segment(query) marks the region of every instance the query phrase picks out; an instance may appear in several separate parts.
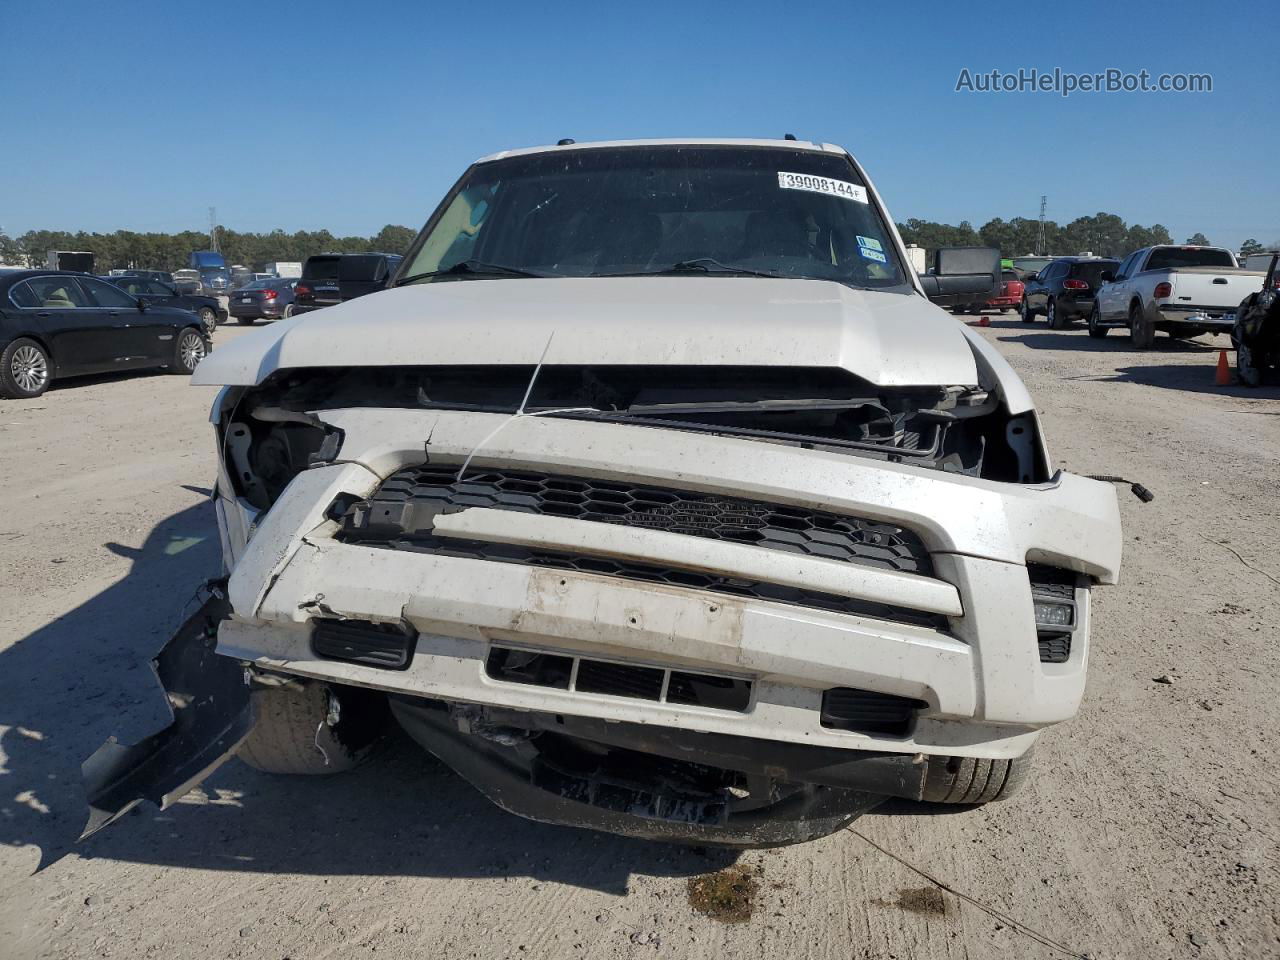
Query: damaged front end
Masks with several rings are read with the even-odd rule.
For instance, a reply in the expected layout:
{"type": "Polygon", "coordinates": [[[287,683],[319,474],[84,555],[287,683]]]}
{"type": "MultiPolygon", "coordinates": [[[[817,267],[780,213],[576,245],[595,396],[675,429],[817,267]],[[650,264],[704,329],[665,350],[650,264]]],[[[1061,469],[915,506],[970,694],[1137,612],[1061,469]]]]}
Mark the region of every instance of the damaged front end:
{"type": "Polygon", "coordinates": [[[968,803],[999,799],[1015,788],[1040,729],[1074,714],[1084,687],[1090,582],[1113,580],[1120,556],[1111,488],[1050,471],[1032,408],[1013,409],[999,385],[883,387],[839,369],[555,367],[419,367],[281,370],[254,387],[225,389],[214,410],[223,459],[216,500],[228,581],[162,653],[157,666],[174,706],[175,725],[130,749],[110,742],[84,765],[93,813],[86,836],[143,799],[168,805],[250,736],[261,698],[284,694],[278,684],[318,693],[299,722],[298,753],[325,753],[320,735],[338,715],[376,707],[503,809],[536,820],[674,842],[767,847],[828,835],[888,797],[968,803]]]}

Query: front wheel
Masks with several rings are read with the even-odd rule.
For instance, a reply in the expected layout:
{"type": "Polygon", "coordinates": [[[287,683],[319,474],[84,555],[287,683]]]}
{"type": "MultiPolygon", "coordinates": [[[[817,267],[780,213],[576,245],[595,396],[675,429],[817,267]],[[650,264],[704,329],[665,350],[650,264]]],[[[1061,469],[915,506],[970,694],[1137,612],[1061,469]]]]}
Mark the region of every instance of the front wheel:
{"type": "Polygon", "coordinates": [[[1089,317],[1088,326],[1088,332],[1089,336],[1096,339],[1100,339],[1107,336],[1110,328],[1101,325],[1100,311],[1096,303],[1089,317]]]}
{"type": "Polygon", "coordinates": [[[189,375],[193,373],[200,362],[206,355],[208,351],[206,338],[195,328],[185,328],[179,335],[175,344],[174,357],[171,367],[172,372],[183,375],[189,375]]]}
{"type": "Polygon", "coordinates": [[[47,391],[51,378],[52,361],[44,348],[37,342],[28,338],[18,338],[11,342],[0,354],[0,397],[11,399],[27,399],[37,397],[47,391]]]}
{"type": "Polygon", "coordinates": [[[1030,323],[1034,321],[1035,317],[1035,311],[1029,305],[1028,300],[1024,297],[1021,302],[1020,311],[1021,320],[1025,323],[1030,323]]]}
{"type": "Polygon", "coordinates": [[[256,770],[276,774],[311,775],[337,773],[352,769],[365,760],[384,734],[390,722],[385,697],[372,691],[346,687],[331,688],[319,683],[308,683],[303,686],[270,687],[253,691],[255,726],[236,752],[240,759],[256,770]]]}
{"type": "Polygon", "coordinates": [[[1009,760],[994,760],[966,757],[928,756],[926,760],[925,782],[921,799],[927,802],[951,804],[980,804],[1006,799],[1018,791],[1028,778],[1033,764],[1033,752],[1029,751],[1022,756],[1009,760]]]}

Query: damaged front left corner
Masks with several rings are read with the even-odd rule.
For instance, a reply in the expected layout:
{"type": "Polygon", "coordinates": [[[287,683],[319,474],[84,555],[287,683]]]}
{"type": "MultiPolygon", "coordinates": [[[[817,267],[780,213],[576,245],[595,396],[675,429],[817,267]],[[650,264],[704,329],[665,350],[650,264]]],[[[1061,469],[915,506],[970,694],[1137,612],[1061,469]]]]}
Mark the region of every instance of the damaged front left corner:
{"type": "Polygon", "coordinates": [[[230,757],[253,728],[255,718],[243,668],[237,661],[215,655],[217,625],[231,614],[224,580],[207,583],[201,608],[181,626],[152,663],[171,710],[173,723],[133,745],[125,746],[112,737],[82,764],[82,777],[90,812],[82,840],[123,816],[143,799],[165,809],[193,788],[230,757]]]}

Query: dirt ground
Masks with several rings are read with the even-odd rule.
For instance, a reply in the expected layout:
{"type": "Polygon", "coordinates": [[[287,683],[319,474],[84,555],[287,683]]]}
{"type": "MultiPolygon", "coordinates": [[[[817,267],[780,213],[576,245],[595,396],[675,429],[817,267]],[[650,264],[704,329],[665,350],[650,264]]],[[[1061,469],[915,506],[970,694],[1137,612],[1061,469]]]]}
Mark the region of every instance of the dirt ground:
{"type": "Polygon", "coordinates": [[[213,392],[161,374],[67,382],[36,401],[0,403],[0,955],[9,960],[38,957],[461,958],[579,957],[1032,958],[1246,958],[1280,956],[1280,775],[1276,757],[1280,664],[1280,389],[1216,388],[1210,338],[1137,354],[1119,334],[1094,342],[1080,329],[1059,333],[1003,315],[984,331],[1026,379],[1042,410],[1052,452],[1069,470],[1122,475],[1148,485],[1157,498],[1145,506],[1121,487],[1126,553],[1121,586],[1097,591],[1089,689],[1079,718],[1042,738],[1035,781],[1010,802],[960,810],[889,802],[839,835],[808,845],[741,856],[660,846],[527,822],[501,812],[411,744],[399,741],[360,774],[311,779],[262,776],[233,761],[166,814],[148,806],[84,844],[73,843],[85,819],[78,764],[114,731],[129,742],[165,720],[146,663],[177,624],[197,582],[218,570],[216,531],[207,495],[215,457],[205,417],[213,392]],[[970,899],[939,890],[905,864],[914,865],[970,899]]]}

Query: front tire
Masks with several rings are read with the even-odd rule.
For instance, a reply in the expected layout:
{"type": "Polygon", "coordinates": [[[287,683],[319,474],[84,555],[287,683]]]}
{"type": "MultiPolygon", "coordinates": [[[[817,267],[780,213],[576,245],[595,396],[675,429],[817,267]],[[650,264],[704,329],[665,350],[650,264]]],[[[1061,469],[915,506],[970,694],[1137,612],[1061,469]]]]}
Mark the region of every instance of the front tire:
{"type": "Polygon", "coordinates": [[[1097,339],[1105,338],[1111,329],[1101,325],[1100,311],[1096,303],[1089,317],[1088,326],[1088,333],[1090,337],[1097,339]]]}
{"type": "Polygon", "coordinates": [[[928,756],[922,801],[949,804],[980,804],[1007,799],[1019,790],[1028,778],[1033,764],[1033,750],[1011,760],[992,760],[976,758],[937,756],[928,756]]]}
{"type": "Polygon", "coordinates": [[[40,344],[30,338],[18,338],[9,344],[0,355],[0,397],[11,399],[28,399],[40,396],[47,390],[52,378],[52,362],[48,354],[40,344]]]}
{"type": "Polygon", "coordinates": [[[266,687],[252,692],[256,724],[238,750],[238,757],[251,767],[264,773],[298,775],[319,775],[343,772],[355,768],[367,759],[387,728],[389,715],[384,697],[371,691],[345,687],[337,690],[315,681],[301,686],[266,687]]]}
{"type": "Polygon", "coordinates": [[[1130,309],[1129,318],[1130,339],[1134,348],[1141,350],[1150,349],[1154,343],[1155,335],[1154,325],[1145,314],[1140,305],[1135,303],[1130,309]]]}
{"type": "Polygon", "coordinates": [[[169,369],[176,374],[189,375],[193,373],[201,360],[208,354],[208,347],[206,339],[196,328],[189,327],[183,329],[179,334],[175,343],[174,357],[169,369]]]}
{"type": "Polygon", "coordinates": [[[1028,300],[1024,297],[1021,302],[1020,315],[1022,322],[1027,323],[1032,323],[1035,318],[1035,311],[1029,305],[1028,300]]]}

